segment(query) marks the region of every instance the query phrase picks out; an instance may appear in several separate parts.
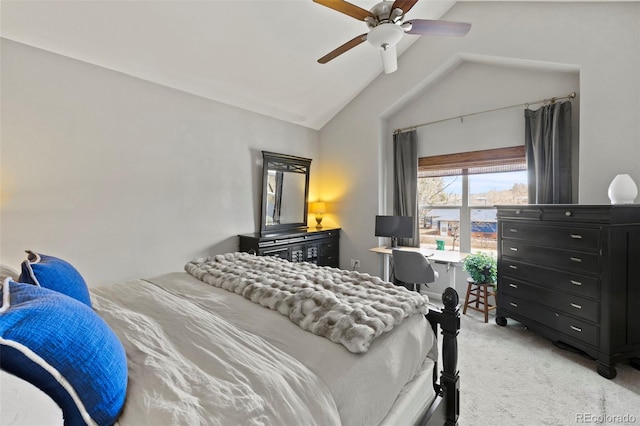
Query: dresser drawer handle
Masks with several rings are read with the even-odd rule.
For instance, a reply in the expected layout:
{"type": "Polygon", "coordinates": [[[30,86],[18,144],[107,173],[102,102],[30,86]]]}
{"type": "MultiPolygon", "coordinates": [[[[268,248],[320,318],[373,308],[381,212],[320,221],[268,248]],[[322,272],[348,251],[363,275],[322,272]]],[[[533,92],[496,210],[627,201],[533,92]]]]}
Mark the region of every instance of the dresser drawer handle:
{"type": "Polygon", "coordinates": [[[516,209],[515,212],[516,215],[520,215],[521,214],[521,210],[520,209],[516,209]]]}
{"type": "Polygon", "coordinates": [[[570,257],[570,260],[574,262],[581,263],[583,259],[575,257],[570,257]]]}
{"type": "Polygon", "coordinates": [[[578,332],[582,332],[582,329],[578,327],[572,326],[570,326],[571,329],[578,332]]]}
{"type": "Polygon", "coordinates": [[[571,284],[578,286],[580,286],[583,284],[579,281],[573,280],[570,280],[571,284]]]}
{"type": "Polygon", "coordinates": [[[570,237],[573,239],[581,239],[583,238],[582,235],[576,234],[570,234],[570,237]]]}
{"type": "Polygon", "coordinates": [[[519,306],[515,303],[511,302],[510,302],[510,305],[516,308],[519,306]]]}
{"type": "Polygon", "coordinates": [[[572,212],[570,211],[566,211],[565,214],[565,216],[570,217],[572,216],[572,212]]]}
{"type": "Polygon", "coordinates": [[[513,288],[518,288],[517,284],[511,283],[508,285],[513,288]]]}
{"type": "Polygon", "coordinates": [[[515,228],[511,228],[510,227],[509,232],[516,233],[519,231],[515,228]]]}
{"type": "Polygon", "coordinates": [[[514,247],[510,247],[510,250],[516,252],[518,251],[518,248],[514,247]]]}
{"type": "Polygon", "coordinates": [[[515,265],[509,265],[509,268],[516,270],[519,268],[515,265]]]}
{"type": "Polygon", "coordinates": [[[574,308],[578,309],[582,309],[582,306],[578,304],[572,303],[570,303],[570,307],[571,306],[574,308]]]}

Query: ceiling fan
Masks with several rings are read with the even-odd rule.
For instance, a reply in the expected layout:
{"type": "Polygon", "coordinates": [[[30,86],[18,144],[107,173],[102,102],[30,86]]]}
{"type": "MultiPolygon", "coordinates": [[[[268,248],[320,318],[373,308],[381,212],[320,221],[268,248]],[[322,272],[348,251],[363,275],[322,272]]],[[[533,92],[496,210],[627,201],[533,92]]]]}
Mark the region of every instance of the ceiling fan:
{"type": "Polygon", "coordinates": [[[384,1],[377,4],[369,11],[346,1],[338,0],[312,0],[317,3],[365,22],[370,28],[369,32],[358,36],[340,46],[318,60],[319,63],[324,64],[360,44],[367,41],[380,49],[385,73],[391,73],[397,70],[397,60],[396,45],[402,38],[404,34],[452,36],[464,36],[471,29],[471,24],[467,23],[434,20],[416,19],[404,21],[405,14],[416,4],[418,0],[406,0],[384,1]]]}

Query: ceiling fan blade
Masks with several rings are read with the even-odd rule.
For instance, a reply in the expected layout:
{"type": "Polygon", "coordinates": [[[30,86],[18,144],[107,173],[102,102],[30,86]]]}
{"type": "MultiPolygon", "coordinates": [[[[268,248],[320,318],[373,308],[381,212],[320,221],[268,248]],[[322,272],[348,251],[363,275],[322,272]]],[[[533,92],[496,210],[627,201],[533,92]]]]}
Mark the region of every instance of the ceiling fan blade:
{"type": "Polygon", "coordinates": [[[366,33],[356,37],[340,46],[318,60],[319,63],[324,64],[328,62],[338,56],[363,42],[368,38],[366,33]]]}
{"type": "Polygon", "coordinates": [[[405,15],[415,4],[416,4],[418,0],[396,0],[393,5],[391,9],[392,10],[398,8],[402,10],[405,15]]]}
{"type": "Polygon", "coordinates": [[[386,75],[387,74],[397,71],[397,54],[395,45],[386,45],[386,47],[381,49],[381,53],[384,71],[386,75]]]}
{"type": "Polygon", "coordinates": [[[411,24],[411,29],[405,32],[409,34],[428,35],[451,36],[463,36],[467,34],[471,27],[470,23],[455,22],[435,20],[413,19],[414,20],[404,21],[411,24]]]}
{"type": "Polygon", "coordinates": [[[365,20],[365,18],[370,17],[375,18],[373,14],[369,11],[360,7],[345,1],[341,0],[312,0],[317,3],[335,10],[355,18],[359,20],[365,20]]]}

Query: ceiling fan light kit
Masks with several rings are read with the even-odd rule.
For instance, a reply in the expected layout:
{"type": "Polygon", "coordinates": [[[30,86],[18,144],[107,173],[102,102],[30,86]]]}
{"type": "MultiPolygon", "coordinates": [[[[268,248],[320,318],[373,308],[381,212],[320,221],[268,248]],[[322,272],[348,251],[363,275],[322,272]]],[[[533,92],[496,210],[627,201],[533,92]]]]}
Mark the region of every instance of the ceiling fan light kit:
{"type": "Polygon", "coordinates": [[[380,50],[385,73],[390,73],[397,70],[397,60],[396,45],[402,38],[404,34],[454,36],[464,36],[469,31],[471,24],[466,23],[419,19],[403,22],[405,15],[419,0],[405,0],[383,1],[377,4],[369,11],[345,1],[335,0],[312,0],[317,3],[365,22],[369,28],[369,32],[356,37],[340,46],[318,60],[319,63],[324,64],[365,41],[365,40],[380,50]]]}
{"type": "Polygon", "coordinates": [[[376,47],[380,48],[384,44],[395,46],[402,38],[404,33],[401,27],[392,23],[383,23],[371,29],[367,36],[367,41],[376,47]]]}
{"type": "Polygon", "coordinates": [[[397,70],[397,60],[396,45],[388,45],[384,44],[381,49],[381,54],[384,71],[387,74],[391,73],[397,70]]]}
{"type": "Polygon", "coordinates": [[[404,33],[401,27],[392,23],[384,23],[372,28],[367,37],[367,41],[374,46],[380,49],[384,71],[386,74],[391,73],[397,70],[397,61],[396,44],[401,40],[404,33]]]}

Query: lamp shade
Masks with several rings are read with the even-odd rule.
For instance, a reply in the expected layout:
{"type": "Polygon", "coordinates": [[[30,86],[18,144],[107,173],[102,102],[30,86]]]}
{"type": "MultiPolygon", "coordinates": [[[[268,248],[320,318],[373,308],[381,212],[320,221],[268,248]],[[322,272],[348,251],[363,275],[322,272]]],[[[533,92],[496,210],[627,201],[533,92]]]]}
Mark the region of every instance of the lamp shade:
{"type": "Polygon", "coordinates": [[[324,202],[314,202],[312,203],[311,204],[311,212],[314,213],[318,213],[322,214],[326,212],[326,203],[324,202]]]}

